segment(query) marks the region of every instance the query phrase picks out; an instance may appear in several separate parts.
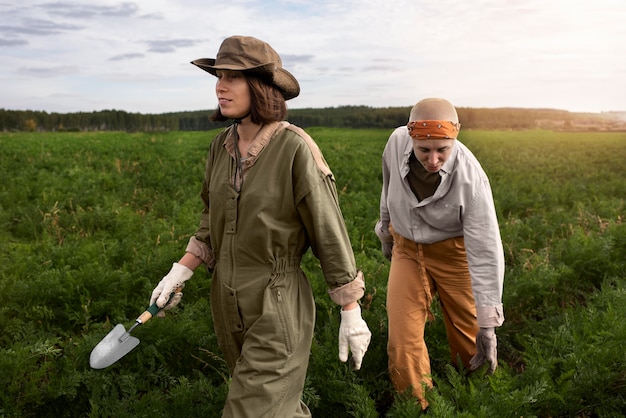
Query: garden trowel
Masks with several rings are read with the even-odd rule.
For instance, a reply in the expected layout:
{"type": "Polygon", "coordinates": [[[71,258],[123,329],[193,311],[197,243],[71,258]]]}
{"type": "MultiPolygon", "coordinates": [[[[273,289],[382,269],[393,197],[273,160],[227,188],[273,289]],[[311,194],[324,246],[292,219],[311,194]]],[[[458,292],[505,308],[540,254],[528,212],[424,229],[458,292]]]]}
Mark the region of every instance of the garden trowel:
{"type": "MultiPolygon", "coordinates": [[[[139,339],[130,334],[136,327],[148,321],[161,310],[154,302],[150,307],[139,316],[127,332],[122,324],[118,324],[95,346],[90,355],[90,366],[95,369],[102,369],[111,365],[134,349],[140,343],[139,339]]],[[[169,299],[176,293],[172,292],[169,299]]]]}

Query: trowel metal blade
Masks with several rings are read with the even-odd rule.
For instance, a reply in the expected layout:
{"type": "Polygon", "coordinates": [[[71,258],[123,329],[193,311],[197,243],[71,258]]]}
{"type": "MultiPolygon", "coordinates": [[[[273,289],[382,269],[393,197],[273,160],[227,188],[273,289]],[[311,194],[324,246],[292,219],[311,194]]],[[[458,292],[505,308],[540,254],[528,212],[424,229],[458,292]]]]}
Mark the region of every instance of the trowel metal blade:
{"type": "Polygon", "coordinates": [[[95,369],[102,369],[111,365],[128,353],[140,343],[139,339],[132,336],[128,336],[122,341],[119,339],[127,332],[122,324],[118,324],[100,341],[92,351],[90,355],[90,366],[95,369]]]}

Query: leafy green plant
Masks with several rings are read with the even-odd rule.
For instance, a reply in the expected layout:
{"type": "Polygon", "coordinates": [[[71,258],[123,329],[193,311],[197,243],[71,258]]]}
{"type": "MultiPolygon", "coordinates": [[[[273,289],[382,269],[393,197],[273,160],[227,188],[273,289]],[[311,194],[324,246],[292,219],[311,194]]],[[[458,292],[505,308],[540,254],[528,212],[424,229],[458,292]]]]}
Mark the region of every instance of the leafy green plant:
{"type": "MultiPolygon", "coordinates": [[[[0,417],[220,416],[230,379],[213,333],[208,300],[211,276],[200,268],[186,287],[182,305],[163,319],[154,319],[133,331],[142,344],[118,362],[104,370],[90,370],[89,355],[94,346],[119,322],[128,327],[145,308],[154,285],[181,254],[198,221],[201,203],[198,197],[206,153],[216,131],[155,133],[0,133],[0,237],[0,386],[0,417]]],[[[493,376],[454,369],[450,364],[445,329],[438,306],[434,305],[435,321],[427,325],[426,337],[431,356],[435,388],[428,392],[429,415],[442,417],[621,416],[626,410],[626,377],[623,352],[626,287],[626,231],[624,216],[626,138],[623,133],[556,133],[545,131],[464,131],[460,137],[476,154],[490,177],[500,221],[507,265],[504,295],[506,322],[498,331],[500,366],[493,376]]],[[[328,298],[319,263],[309,252],[302,262],[316,295],[316,329],[304,396],[315,417],[415,417],[422,413],[413,398],[394,392],[387,374],[386,280],[389,268],[373,230],[379,212],[381,154],[390,130],[312,128],[308,130],[319,144],[335,175],[341,205],[358,266],[365,272],[367,290],[361,302],[364,316],[372,331],[372,342],[358,373],[336,359],[339,310],[328,298]]]]}

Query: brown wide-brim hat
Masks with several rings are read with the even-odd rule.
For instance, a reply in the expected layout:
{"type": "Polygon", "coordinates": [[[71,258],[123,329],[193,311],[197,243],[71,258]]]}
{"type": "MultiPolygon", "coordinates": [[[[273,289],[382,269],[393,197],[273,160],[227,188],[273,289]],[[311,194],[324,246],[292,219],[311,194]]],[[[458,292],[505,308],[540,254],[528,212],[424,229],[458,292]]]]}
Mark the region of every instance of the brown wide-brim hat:
{"type": "Polygon", "coordinates": [[[253,37],[243,36],[232,36],[223,41],[215,58],[202,58],[194,60],[191,63],[215,76],[217,70],[234,70],[257,75],[268,80],[280,91],[286,101],[298,96],[300,91],[299,83],[293,75],[283,68],[281,59],[277,52],[267,43],[253,37]]]}

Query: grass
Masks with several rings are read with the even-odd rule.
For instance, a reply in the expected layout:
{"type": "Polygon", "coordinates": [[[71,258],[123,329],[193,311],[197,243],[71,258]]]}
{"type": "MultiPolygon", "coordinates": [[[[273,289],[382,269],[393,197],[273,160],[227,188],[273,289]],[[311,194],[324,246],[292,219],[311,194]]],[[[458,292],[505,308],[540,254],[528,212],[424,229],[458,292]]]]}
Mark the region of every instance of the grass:
{"type": "MultiPolygon", "coordinates": [[[[200,269],[186,287],[181,307],[174,313],[136,329],[141,345],[107,370],[91,370],[87,360],[92,349],[117,322],[128,327],[145,308],[154,285],[181,254],[198,221],[200,185],[208,146],[215,132],[174,132],[166,133],[0,133],[0,279],[0,386],[0,417],[220,416],[230,379],[213,335],[208,298],[210,275],[200,269]]],[[[547,131],[463,131],[460,138],[476,154],[491,179],[507,258],[504,298],[506,322],[498,331],[500,366],[494,375],[470,374],[451,368],[440,311],[426,329],[436,387],[429,394],[431,416],[490,417],[542,416],[612,417],[626,414],[626,367],[622,348],[626,337],[626,230],[624,225],[626,186],[626,136],[622,133],[558,133],[547,131]]],[[[390,130],[310,129],[335,174],[342,208],[358,264],[366,274],[367,292],[362,301],[363,314],[374,335],[361,371],[355,373],[337,359],[338,308],[328,298],[318,261],[308,254],[302,262],[316,293],[317,323],[304,398],[316,417],[412,417],[421,414],[414,400],[393,392],[386,371],[386,281],[389,268],[373,230],[378,214],[381,154],[390,130]]]]}

